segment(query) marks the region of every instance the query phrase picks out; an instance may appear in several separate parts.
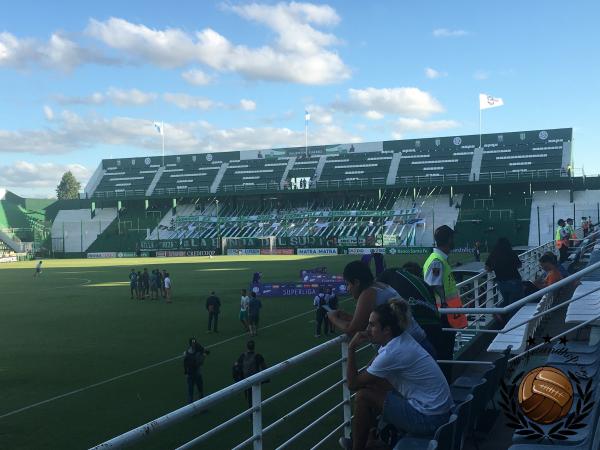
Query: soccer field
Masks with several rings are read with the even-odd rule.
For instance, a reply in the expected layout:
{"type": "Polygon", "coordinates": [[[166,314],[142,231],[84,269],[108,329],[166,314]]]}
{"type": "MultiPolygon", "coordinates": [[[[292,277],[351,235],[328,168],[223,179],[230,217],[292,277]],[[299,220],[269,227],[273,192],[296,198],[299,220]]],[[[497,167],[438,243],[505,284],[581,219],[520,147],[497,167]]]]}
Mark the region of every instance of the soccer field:
{"type": "MultiPolygon", "coordinates": [[[[0,449],[79,449],[89,447],[186,404],[186,386],[181,357],[189,337],[196,336],[201,344],[211,349],[204,366],[205,395],[232,383],[231,365],[244,348],[247,338],[238,319],[240,289],[249,287],[253,271],[262,271],[264,281],[298,281],[300,269],[327,266],[330,273],[341,274],[344,265],[357,256],[302,257],[298,256],[242,257],[83,260],[46,260],[40,277],[33,279],[35,261],[0,265],[0,449]],[[173,281],[173,302],[130,300],[128,277],[130,268],[167,269],[173,281]],[[212,289],[222,300],[218,334],[206,334],[207,318],[204,301],[212,289]]],[[[314,337],[312,297],[264,298],[257,348],[271,365],[325,341],[314,337]]],[[[156,436],[139,448],[172,448],[184,443],[245,407],[241,396],[198,416],[173,430],[156,436]]],[[[243,420],[213,443],[209,448],[228,448],[249,436],[250,424],[243,420]]],[[[293,409],[294,402],[286,400],[265,411],[265,423],[270,423],[276,413],[293,409]]],[[[423,263],[424,255],[386,257],[388,267],[397,266],[410,259],[423,263]]],[[[289,379],[298,379],[313,371],[313,364],[290,370],[289,379]]],[[[318,393],[324,384],[317,382],[291,397],[305,400],[312,390],[318,393]]],[[[274,380],[264,386],[267,395],[280,390],[284,380],[274,380]]],[[[265,440],[265,448],[271,448],[283,439],[276,431],[265,440]]],[[[355,302],[342,299],[341,307],[351,311],[355,302]]],[[[338,358],[337,351],[323,358],[338,358]]],[[[316,406],[314,414],[327,410],[316,406]]],[[[340,374],[335,369],[330,380],[340,374]]],[[[332,398],[341,399],[339,392],[332,398]]]]}

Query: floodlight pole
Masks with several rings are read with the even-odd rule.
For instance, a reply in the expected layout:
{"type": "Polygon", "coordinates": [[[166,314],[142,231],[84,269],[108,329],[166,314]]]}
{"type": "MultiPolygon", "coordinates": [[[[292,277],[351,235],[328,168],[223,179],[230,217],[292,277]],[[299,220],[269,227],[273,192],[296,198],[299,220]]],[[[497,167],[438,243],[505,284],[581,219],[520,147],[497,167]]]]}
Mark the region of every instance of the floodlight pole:
{"type": "Polygon", "coordinates": [[[482,146],[482,111],[480,107],[479,112],[479,148],[483,147],[482,146]]]}
{"type": "Polygon", "coordinates": [[[221,235],[221,231],[219,213],[219,200],[215,198],[216,208],[217,228],[218,247],[222,249],[221,235]]]}
{"type": "Polygon", "coordinates": [[[308,159],[308,120],[305,120],[305,155],[308,159]]]}
{"type": "Polygon", "coordinates": [[[161,128],[162,134],[161,132],[162,138],[162,166],[165,167],[165,137],[164,124],[164,120],[161,124],[161,128]]]}

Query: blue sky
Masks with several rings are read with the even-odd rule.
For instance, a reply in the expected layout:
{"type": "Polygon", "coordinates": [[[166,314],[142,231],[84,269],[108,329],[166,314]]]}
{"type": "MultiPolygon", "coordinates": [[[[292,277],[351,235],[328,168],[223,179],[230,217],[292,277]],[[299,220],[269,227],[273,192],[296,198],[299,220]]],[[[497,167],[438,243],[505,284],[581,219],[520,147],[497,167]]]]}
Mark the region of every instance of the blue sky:
{"type": "Polygon", "coordinates": [[[32,1],[5,2],[0,19],[0,185],[22,195],[50,197],[63,172],[70,168],[83,183],[103,158],[160,154],[160,139],[151,123],[165,121],[167,154],[304,145],[304,109],[311,111],[309,144],[322,144],[478,133],[478,93],[502,97],[506,106],[484,111],[484,133],[564,127],[574,127],[575,168],[584,168],[587,174],[600,173],[595,135],[600,75],[597,2],[532,1],[528,2],[403,2],[393,1],[335,1],[320,3],[178,1],[175,5],[153,1],[56,2],[52,4],[32,1]]]}

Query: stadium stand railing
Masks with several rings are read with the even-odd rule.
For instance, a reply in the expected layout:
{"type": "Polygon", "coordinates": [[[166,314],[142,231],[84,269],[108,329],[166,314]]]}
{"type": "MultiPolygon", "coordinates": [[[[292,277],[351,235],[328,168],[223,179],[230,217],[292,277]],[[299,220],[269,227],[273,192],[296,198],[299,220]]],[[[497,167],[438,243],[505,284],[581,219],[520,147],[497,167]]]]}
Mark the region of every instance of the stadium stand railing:
{"type": "MultiPolygon", "coordinates": [[[[347,387],[345,367],[347,355],[346,336],[340,336],[219,391],[98,445],[94,449],[119,448],[153,438],[157,433],[191,417],[222,401],[247,389],[252,391],[252,404],[249,409],[226,420],[216,427],[181,445],[178,449],[188,449],[204,442],[242,419],[252,417],[252,435],[232,448],[239,449],[250,445],[259,450],[265,447],[265,435],[333,390],[341,387],[341,398],[324,413],[277,445],[270,442],[268,447],[285,448],[309,434],[313,443],[304,445],[313,449],[319,448],[339,433],[350,438],[350,423],[352,418],[350,406],[351,394],[347,387]],[[316,396],[308,398],[304,403],[267,425],[263,423],[263,407],[325,372],[341,365],[342,377],[316,396]],[[341,358],[322,366],[311,375],[287,386],[271,397],[263,399],[261,386],[266,380],[281,376],[293,367],[316,360],[321,360],[324,352],[341,346],[341,358]],[[330,429],[318,428],[325,418],[341,411],[342,421],[330,429]]],[[[573,308],[573,314],[579,314],[576,325],[552,337],[549,341],[556,344],[559,339],[569,333],[594,324],[600,317],[600,308],[576,308],[578,304],[584,305],[588,298],[597,298],[600,285],[600,246],[590,239],[586,245],[590,245],[598,255],[596,263],[593,258],[586,268],[507,306],[501,306],[501,299],[494,285],[493,275],[482,273],[457,285],[465,302],[464,308],[440,308],[442,314],[464,314],[468,308],[469,324],[467,330],[446,329],[461,334],[493,333],[500,337],[504,335],[508,336],[516,330],[530,330],[543,319],[561,308],[573,308]],[[568,300],[554,307],[545,300],[578,280],[587,280],[587,288],[568,300]],[[492,330],[486,326],[492,320],[488,317],[493,314],[505,314],[521,310],[518,323],[512,323],[499,330],[492,330]],[[536,301],[539,306],[531,308],[527,305],[536,301]]],[[[493,395],[507,368],[508,363],[522,360],[525,355],[546,344],[540,344],[519,352],[512,358],[508,357],[513,341],[512,337],[497,349],[504,350],[504,356],[494,362],[456,360],[439,362],[443,364],[484,365],[488,368],[483,376],[480,371],[474,374],[481,381],[473,381],[473,377],[458,377],[450,387],[456,404],[461,404],[472,395],[471,400],[478,396],[478,413],[473,420],[462,419],[460,434],[455,427],[449,435],[454,440],[457,434],[469,436],[473,433],[477,418],[493,395]],[[469,380],[465,386],[463,380],[469,380]]],[[[591,449],[597,439],[597,418],[600,408],[596,405],[591,414],[592,420],[586,421],[585,430],[563,440],[561,445],[588,444],[579,448],[591,449]]],[[[539,256],[555,246],[552,241],[521,254],[523,279],[528,279],[537,274],[539,256]]],[[[597,352],[588,357],[596,370],[600,363],[600,358],[597,352]]],[[[455,357],[460,353],[463,341],[466,335],[458,339],[459,348],[455,350],[455,357]]],[[[557,361],[566,370],[570,370],[569,362],[562,359],[557,361]]],[[[591,334],[596,341],[600,340],[600,330],[591,334]]],[[[521,438],[516,434],[513,440],[517,444],[521,438]]],[[[575,343],[571,347],[582,346],[587,344],[575,343]]],[[[590,304],[597,304],[597,300],[593,300],[590,304]]],[[[435,440],[437,434],[428,439],[435,440]]],[[[597,231],[593,237],[600,236],[597,231]]]]}

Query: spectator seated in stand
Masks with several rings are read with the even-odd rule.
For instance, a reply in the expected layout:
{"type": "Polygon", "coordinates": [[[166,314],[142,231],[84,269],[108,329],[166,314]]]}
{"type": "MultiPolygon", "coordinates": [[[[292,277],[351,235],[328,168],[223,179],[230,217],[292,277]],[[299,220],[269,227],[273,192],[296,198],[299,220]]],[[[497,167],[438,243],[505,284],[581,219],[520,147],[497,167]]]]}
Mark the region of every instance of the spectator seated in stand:
{"type": "MultiPolygon", "coordinates": [[[[328,313],[328,318],[333,325],[341,331],[350,335],[364,330],[368,323],[370,313],[378,306],[385,303],[390,299],[401,298],[397,291],[389,285],[375,280],[369,267],[361,261],[354,261],[346,265],[343,274],[347,287],[347,291],[357,302],[355,313],[351,315],[341,310],[332,311],[328,313]]],[[[413,337],[418,342],[432,355],[436,357],[435,350],[429,341],[425,332],[414,319],[411,314],[411,325],[408,331],[413,337]]]]}
{"type": "Polygon", "coordinates": [[[354,418],[352,422],[352,441],[342,437],[339,442],[344,448],[361,449],[368,448],[367,443],[370,431],[376,424],[377,416],[381,414],[384,421],[394,426],[400,435],[409,433],[415,435],[433,435],[436,429],[448,421],[453,405],[449,386],[441,370],[432,357],[412,337],[407,331],[412,321],[410,307],[404,299],[378,305],[369,316],[367,331],[356,333],[350,343],[347,364],[348,387],[357,392],[354,407],[354,418]],[[378,353],[365,371],[358,372],[355,352],[366,342],[379,345],[378,353]]]}

